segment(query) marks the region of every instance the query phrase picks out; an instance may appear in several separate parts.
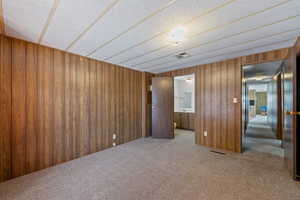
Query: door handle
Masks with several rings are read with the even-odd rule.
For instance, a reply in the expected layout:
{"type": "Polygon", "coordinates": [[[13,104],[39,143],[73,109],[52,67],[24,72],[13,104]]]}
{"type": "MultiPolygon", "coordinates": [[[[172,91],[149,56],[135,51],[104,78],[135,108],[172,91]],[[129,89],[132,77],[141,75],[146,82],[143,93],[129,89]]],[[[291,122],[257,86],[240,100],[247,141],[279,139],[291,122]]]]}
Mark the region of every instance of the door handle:
{"type": "Polygon", "coordinates": [[[289,115],[300,115],[300,112],[287,111],[286,114],[289,115]]]}

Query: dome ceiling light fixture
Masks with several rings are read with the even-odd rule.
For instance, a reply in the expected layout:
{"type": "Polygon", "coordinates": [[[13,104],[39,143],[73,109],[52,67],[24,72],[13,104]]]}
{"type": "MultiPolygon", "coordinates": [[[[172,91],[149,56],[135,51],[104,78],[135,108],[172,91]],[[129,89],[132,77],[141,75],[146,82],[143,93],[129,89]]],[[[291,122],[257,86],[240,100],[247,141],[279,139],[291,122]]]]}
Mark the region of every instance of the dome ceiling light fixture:
{"type": "Polygon", "coordinates": [[[170,31],[169,35],[169,39],[171,43],[175,46],[177,46],[186,40],[186,28],[180,25],[176,27],[170,31]]]}

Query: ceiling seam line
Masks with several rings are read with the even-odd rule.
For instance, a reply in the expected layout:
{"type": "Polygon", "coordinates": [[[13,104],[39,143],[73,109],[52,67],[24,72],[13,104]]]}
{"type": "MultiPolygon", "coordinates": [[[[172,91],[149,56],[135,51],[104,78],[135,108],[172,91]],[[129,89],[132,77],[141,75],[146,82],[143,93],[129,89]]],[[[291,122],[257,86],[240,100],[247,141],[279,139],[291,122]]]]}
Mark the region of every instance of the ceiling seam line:
{"type": "Polygon", "coordinates": [[[228,25],[235,24],[233,23],[239,22],[247,18],[252,17],[265,12],[271,10],[287,3],[292,1],[294,0],[286,0],[282,2],[270,7],[264,9],[250,14],[231,21],[221,25],[222,26],[214,27],[212,28],[202,32],[196,34],[191,36],[192,38],[207,32],[214,31],[212,30],[218,29],[222,27],[224,27],[228,25]]]}
{"type": "MultiPolygon", "coordinates": [[[[217,51],[222,50],[229,48],[237,47],[238,46],[243,45],[257,41],[272,37],[273,37],[287,33],[293,32],[299,30],[300,30],[300,27],[292,29],[291,29],[287,31],[280,32],[275,34],[273,34],[266,36],[253,40],[248,40],[248,41],[237,44],[227,47],[220,48],[208,51],[208,52],[198,54],[188,57],[190,58],[195,57],[201,55],[205,55],[205,54],[217,51]]],[[[152,66],[151,66],[144,68],[139,68],[142,70],[148,69],[154,66],[153,64],[152,66]]],[[[167,62],[158,64],[156,65],[163,65],[168,63],[170,62],[167,62]]],[[[179,61],[177,60],[170,63],[175,63],[179,61]]],[[[159,69],[159,67],[155,67],[154,69],[159,69]]]]}
{"type": "MultiPolygon", "coordinates": [[[[255,49],[269,46],[279,44],[285,42],[291,41],[296,38],[291,38],[289,39],[288,39],[281,41],[270,43],[268,44],[255,47],[242,50],[238,51],[235,51],[227,53],[220,54],[215,56],[209,57],[206,59],[204,60],[206,60],[217,57],[221,56],[226,55],[234,54],[242,51],[246,51],[255,49]]],[[[167,67],[165,68],[160,68],[163,69],[167,69],[171,67],[167,67]]],[[[188,64],[188,62],[186,63],[182,63],[184,64],[188,64]]],[[[244,56],[240,56],[238,57],[242,57],[244,56]]],[[[218,62],[220,61],[215,61],[218,62]]],[[[200,64],[203,65],[205,64],[200,64]]],[[[229,59],[231,59],[230,57],[229,59]]],[[[209,64],[208,62],[207,64],[209,64]]]]}
{"type": "MultiPolygon", "coordinates": [[[[220,9],[238,0],[231,0],[227,2],[216,7],[209,9],[203,13],[199,15],[192,17],[192,19],[188,20],[189,21],[183,23],[183,25],[186,25],[191,23],[195,20],[202,17],[212,13],[219,9],[220,9]]],[[[105,60],[110,59],[121,54],[122,54],[127,51],[141,45],[154,39],[164,34],[168,33],[168,31],[164,31],[159,33],[158,33],[153,36],[150,38],[130,47],[119,52],[113,55],[106,58],[103,59],[105,60]]]]}
{"type": "MultiPolygon", "coordinates": [[[[294,1],[292,0],[286,0],[280,3],[262,10],[257,12],[255,12],[249,15],[247,15],[243,17],[240,17],[244,19],[245,19],[249,17],[252,17],[256,15],[260,14],[264,12],[275,8],[287,3],[291,1],[294,1]],[[254,15],[253,15],[254,13],[256,14],[254,15]]],[[[124,61],[119,62],[118,64],[122,64],[132,60],[134,60],[138,58],[140,58],[146,55],[160,50],[160,48],[163,48],[161,47],[156,49],[155,49],[139,56],[128,59],[124,61]]],[[[224,24],[220,25],[219,25],[213,28],[213,30],[211,28],[210,31],[201,32],[201,34],[203,33],[207,33],[211,31],[213,31],[217,29],[220,27],[225,27],[223,26],[224,24]]],[[[163,47],[165,48],[171,45],[168,44],[163,47]]],[[[236,19],[234,20],[231,21],[236,21],[236,23],[238,19],[236,19]]],[[[198,32],[197,36],[201,35],[198,32]]],[[[228,23],[230,23],[229,21],[228,23]]]]}
{"type": "Polygon", "coordinates": [[[171,56],[180,52],[189,50],[197,48],[217,42],[227,39],[235,37],[241,35],[245,33],[248,33],[254,31],[270,26],[284,22],[295,18],[299,17],[300,15],[295,15],[272,23],[263,25],[261,26],[250,29],[237,33],[227,36],[220,38],[219,39],[206,42],[205,43],[190,47],[191,48],[182,49],[184,50],[174,52],[164,56],[162,56],[158,58],[149,60],[145,62],[136,64],[134,65],[140,65],[145,64],[150,62],[159,60],[171,56]]]}
{"type": "MultiPolygon", "coordinates": [[[[244,45],[249,43],[254,42],[254,41],[255,40],[250,40],[252,41],[249,41],[242,43],[234,45],[229,47],[225,47],[220,49],[216,49],[209,51],[210,52],[222,50],[229,48],[238,47],[236,46],[244,45]]],[[[295,29],[290,31],[282,32],[279,34],[273,35],[268,36],[271,37],[272,37],[280,35],[286,33],[292,32],[300,29],[300,28],[295,29]]],[[[260,38],[256,40],[255,41],[264,39],[266,39],[266,37],[262,37],[264,38],[260,38]]],[[[207,53],[209,53],[207,52],[205,53],[199,54],[197,55],[202,55],[202,56],[206,54],[207,53]]],[[[159,65],[167,64],[168,62],[160,64],[159,65]]],[[[159,69],[161,67],[155,67],[157,68],[153,68],[155,69],[159,69]]],[[[144,69],[148,69],[148,67],[146,68],[141,68],[142,70],[144,69]]],[[[179,62],[178,64],[180,64],[179,62]]]]}
{"type": "Polygon", "coordinates": [[[69,44],[65,50],[66,51],[67,51],[73,47],[89,30],[96,24],[98,23],[100,19],[101,19],[110,11],[111,11],[120,0],[115,0],[104,9],[91,24],[86,27],[83,32],[80,33],[79,36],[76,37],[75,40],[74,40],[69,44]]]}
{"type": "Polygon", "coordinates": [[[50,11],[46,22],[42,31],[38,40],[38,44],[40,44],[42,41],[51,23],[57,9],[59,5],[60,1],[61,0],[54,0],[53,4],[50,11]]]}
{"type": "Polygon", "coordinates": [[[94,50],[87,54],[87,56],[90,56],[95,53],[99,50],[105,46],[109,44],[115,40],[119,38],[123,35],[127,33],[137,27],[141,24],[143,23],[152,17],[161,12],[175,3],[178,0],[172,0],[165,5],[161,7],[157,10],[149,15],[145,17],[141,20],[135,24],[134,24],[128,28],[124,31],[120,33],[116,36],[114,37],[110,40],[104,43],[98,47],[94,49],[94,50]]]}

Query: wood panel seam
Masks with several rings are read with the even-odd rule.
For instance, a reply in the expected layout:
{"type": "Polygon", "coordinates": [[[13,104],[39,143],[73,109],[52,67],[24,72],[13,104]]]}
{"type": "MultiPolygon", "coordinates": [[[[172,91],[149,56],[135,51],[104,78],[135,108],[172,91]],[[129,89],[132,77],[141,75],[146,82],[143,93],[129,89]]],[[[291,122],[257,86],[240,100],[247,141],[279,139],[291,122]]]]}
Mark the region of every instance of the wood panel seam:
{"type": "Polygon", "coordinates": [[[102,11],[93,22],[86,27],[79,35],[80,36],[78,36],[69,44],[65,50],[66,51],[67,51],[72,48],[75,44],[77,42],[91,29],[94,25],[98,23],[100,19],[101,19],[110,11],[111,11],[120,0],[114,0],[111,4],[102,11]]]}
{"type": "MultiPolygon", "coordinates": [[[[283,41],[278,41],[271,43],[270,43],[263,45],[257,46],[252,48],[244,49],[241,51],[246,51],[253,50],[259,48],[266,47],[274,45],[281,43],[282,43],[286,42],[291,41],[295,38],[288,38],[290,39],[281,40],[283,41]]],[[[239,51],[231,51],[233,52],[225,53],[224,53],[217,55],[205,58],[205,60],[208,60],[213,58],[222,56],[229,55],[241,52],[239,51]]],[[[162,68],[162,70],[164,69],[168,69],[171,67],[169,66],[165,68],[162,68]]],[[[233,57],[235,58],[230,58],[226,60],[232,59],[236,59],[238,57],[233,57]]],[[[241,57],[248,56],[246,55],[242,56],[239,57],[241,57]]],[[[183,64],[188,64],[186,63],[180,63],[183,64]]],[[[215,62],[219,62],[221,61],[217,61],[215,62]]],[[[285,47],[288,48],[290,47],[285,47]]],[[[204,63],[203,65],[205,65],[204,63]]]]}
{"type": "Polygon", "coordinates": [[[171,0],[166,4],[162,6],[158,9],[152,13],[148,15],[136,23],[132,25],[124,31],[123,31],[116,36],[114,37],[110,40],[99,46],[89,53],[88,52],[87,56],[91,56],[92,55],[105,46],[106,46],[115,40],[119,38],[123,35],[127,33],[137,27],[141,24],[143,23],[152,17],[163,11],[175,3],[178,0],[171,0]]]}
{"type": "MultiPolygon", "coordinates": [[[[199,15],[193,17],[189,20],[184,23],[183,24],[183,25],[187,25],[191,23],[195,20],[201,17],[205,16],[214,12],[217,10],[222,8],[232,3],[238,1],[236,0],[230,0],[218,6],[207,10],[203,13],[199,15]]],[[[156,34],[150,38],[138,43],[117,53],[105,58],[104,60],[108,60],[125,52],[136,47],[141,45],[154,39],[164,34],[168,33],[169,29],[168,31],[164,31],[157,34],[156,34]]]]}
{"type": "MultiPolygon", "coordinates": [[[[275,8],[283,5],[291,1],[292,0],[283,0],[285,1],[276,4],[270,7],[263,9],[259,11],[257,11],[247,15],[223,24],[219,25],[216,26],[205,31],[200,32],[195,34],[191,36],[191,38],[194,37],[198,36],[201,34],[216,30],[217,29],[225,27],[225,26],[233,24],[249,17],[252,17],[261,13],[271,10],[275,8]]],[[[135,59],[143,57],[148,54],[158,51],[171,45],[168,44],[166,45],[165,45],[150,51],[138,56],[133,57],[120,62],[117,64],[123,64],[135,59]]]]}
{"type": "MultiPolygon", "coordinates": [[[[190,58],[201,55],[204,55],[210,52],[213,52],[221,50],[247,44],[253,42],[257,42],[258,40],[262,40],[268,38],[280,35],[291,32],[296,31],[300,29],[300,27],[296,28],[295,28],[284,31],[266,36],[261,37],[254,40],[250,40],[236,44],[231,46],[227,46],[223,48],[219,48],[208,51],[207,51],[203,53],[194,54],[189,57],[190,58]]],[[[180,52],[184,51],[189,50],[203,46],[210,44],[239,35],[250,32],[254,30],[258,30],[258,29],[267,27],[268,26],[273,25],[276,23],[272,23],[266,25],[240,32],[236,34],[230,35],[232,36],[227,36],[219,39],[206,42],[200,45],[199,45],[189,48],[180,51],[180,52]]],[[[142,65],[150,62],[155,61],[171,56],[176,55],[179,51],[174,53],[163,56],[140,63],[136,64],[136,66],[142,65]]],[[[159,66],[170,63],[170,61],[166,62],[165,62],[140,68],[141,69],[150,69],[148,68],[154,69],[158,68],[159,69],[159,66]],[[158,66],[157,68],[154,66],[158,66]]],[[[295,15],[297,16],[290,17],[283,20],[278,21],[278,23],[295,18],[295,17],[299,17],[300,15],[295,15]]],[[[176,60],[173,62],[181,62],[177,60],[176,60]]],[[[241,50],[239,51],[243,51],[245,50],[241,50]]],[[[172,60],[171,63],[173,63],[172,60]]]]}

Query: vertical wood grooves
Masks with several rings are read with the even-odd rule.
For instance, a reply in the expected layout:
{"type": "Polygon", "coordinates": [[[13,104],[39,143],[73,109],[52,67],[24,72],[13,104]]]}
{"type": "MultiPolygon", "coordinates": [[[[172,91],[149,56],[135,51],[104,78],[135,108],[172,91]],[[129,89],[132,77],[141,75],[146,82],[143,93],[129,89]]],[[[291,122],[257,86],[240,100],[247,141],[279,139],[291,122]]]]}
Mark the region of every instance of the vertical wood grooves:
{"type": "MultiPolygon", "coordinates": [[[[1,92],[0,101],[0,127],[1,131],[0,140],[0,181],[22,175],[91,153],[105,149],[112,146],[112,134],[117,134],[117,144],[121,144],[140,137],[142,133],[142,94],[142,73],[102,62],[96,61],[49,48],[3,36],[0,36],[0,88],[1,92]]],[[[247,64],[254,64],[285,59],[289,49],[282,49],[265,53],[252,55],[207,65],[202,65],[160,74],[159,76],[172,76],[196,73],[196,113],[195,122],[197,144],[239,152],[241,147],[240,138],[240,103],[236,105],[232,104],[233,97],[240,98],[241,88],[241,66],[247,64]],[[204,137],[203,132],[208,128],[208,137],[204,137]]]]}
{"type": "Polygon", "coordinates": [[[121,144],[132,140],[141,137],[142,95],[142,72],[132,70],[101,62],[34,44],[0,35],[0,130],[0,181],[6,180],[55,165],[70,160],[111,147],[113,143],[112,135],[117,134],[116,144],[121,144]]]}
{"type": "Polygon", "coordinates": [[[241,72],[241,66],[246,65],[283,60],[288,58],[289,48],[286,48],[277,50],[245,56],[234,59],[182,69],[166,72],[156,75],[157,76],[177,76],[195,73],[196,89],[196,93],[195,136],[196,143],[201,145],[237,152],[241,152],[241,85],[242,81],[241,72]],[[238,103],[233,103],[233,98],[238,98],[238,103]],[[204,130],[208,133],[207,137],[204,136],[204,130]]]}
{"type": "Polygon", "coordinates": [[[11,177],[12,171],[12,150],[11,146],[12,140],[12,136],[11,132],[12,128],[11,124],[12,116],[12,84],[11,86],[12,78],[12,70],[11,66],[12,62],[12,41],[4,37],[0,37],[0,93],[1,91],[0,100],[0,118],[1,116],[0,125],[1,132],[0,137],[0,182],[5,180],[11,177]]]}
{"type": "Polygon", "coordinates": [[[217,133],[218,135],[217,128],[217,121],[218,113],[217,108],[218,104],[217,103],[218,97],[217,84],[217,74],[216,63],[212,64],[212,69],[211,67],[212,73],[212,89],[211,87],[212,93],[212,97],[211,102],[216,106],[212,107],[211,114],[212,112],[212,123],[213,121],[212,125],[211,123],[213,136],[212,140],[213,146],[214,146],[218,147],[217,142],[217,133]]]}
{"type": "Polygon", "coordinates": [[[25,141],[26,137],[26,133],[25,128],[26,119],[25,112],[26,114],[25,101],[26,103],[25,91],[26,87],[25,86],[26,77],[25,64],[26,60],[25,56],[26,54],[25,43],[17,40],[13,40],[12,47],[12,55],[15,55],[15,59],[12,59],[12,75],[13,73],[12,82],[12,120],[14,123],[12,127],[12,157],[14,158],[12,161],[12,176],[16,177],[26,173],[26,168],[25,164],[26,158],[26,145],[25,141]]]}

